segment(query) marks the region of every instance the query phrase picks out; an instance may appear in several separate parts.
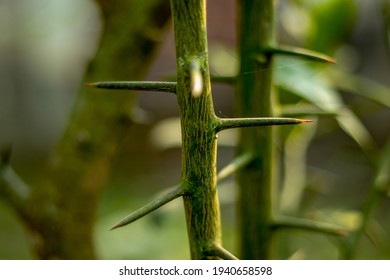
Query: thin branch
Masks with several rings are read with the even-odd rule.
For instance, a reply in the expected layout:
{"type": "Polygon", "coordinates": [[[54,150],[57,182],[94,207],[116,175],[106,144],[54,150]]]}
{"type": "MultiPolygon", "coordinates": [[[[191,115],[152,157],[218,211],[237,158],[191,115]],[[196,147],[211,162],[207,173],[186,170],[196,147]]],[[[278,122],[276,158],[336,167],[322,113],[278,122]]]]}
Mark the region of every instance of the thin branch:
{"type": "Polygon", "coordinates": [[[238,170],[250,163],[253,158],[252,154],[247,153],[243,153],[238,156],[232,160],[232,161],[219,171],[217,178],[218,182],[222,181],[223,180],[234,173],[238,170]]]}
{"type": "Polygon", "coordinates": [[[155,210],[173,200],[183,195],[184,193],[184,188],[180,186],[176,186],[173,190],[168,191],[168,192],[163,194],[157,198],[124,218],[112,227],[111,230],[121,227],[133,222],[155,210]]]}
{"type": "Polygon", "coordinates": [[[311,120],[307,120],[291,118],[266,118],[261,117],[257,118],[219,118],[216,127],[216,132],[218,132],[227,129],[245,127],[271,126],[274,125],[285,125],[298,124],[312,122],[311,120]]]}
{"type": "Polygon", "coordinates": [[[176,93],[176,88],[177,82],[171,82],[149,81],[108,81],[106,82],[86,83],[85,85],[89,87],[93,87],[102,89],[123,90],[133,90],[146,91],[165,92],[176,93]]]}
{"type": "Polygon", "coordinates": [[[334,59],[324,54],[309,50],[296,47],[286,46],[281,46],[279,47],[270,47],[263,50],[262,49],[263,53],[275,55],[285,55],[299,57],[304,59],[311,60],[319,62],[323,62],[335,64],[336,63],[334,59]]]}
{"type": "Polygon", "coordinates": [[[237,260],[239,259],[227,250],[219,245],[214,244],[208,248],[206,254],[210,257],[218,257],[224,260],[237,260]]]}
{"type": "Polygon", "coordinates": [[[271,226],[271,230],[290,229],[297,229],[316,232],[333,235],[341,237],[344,237],[349,234],[349,230],[343,227],[328,223],[305,219],[304,218],[290,217],[278,217],[271,226]]]}

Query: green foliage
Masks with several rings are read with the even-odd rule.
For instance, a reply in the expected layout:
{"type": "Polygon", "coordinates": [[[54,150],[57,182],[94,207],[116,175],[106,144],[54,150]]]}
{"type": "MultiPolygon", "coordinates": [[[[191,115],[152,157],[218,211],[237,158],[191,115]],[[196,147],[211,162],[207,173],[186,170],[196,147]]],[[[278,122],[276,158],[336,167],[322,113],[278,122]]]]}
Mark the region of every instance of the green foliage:
{"type": "Polygon", "coordinates": [[[328,54],[333,54],[334,52],[351,32],[357,13],[356,4],[354,0],[331,0],[325,1],[319,0],[321,1],[305,1],[311,21],[310,27],[305,42],[305,47],[328,54]]]}

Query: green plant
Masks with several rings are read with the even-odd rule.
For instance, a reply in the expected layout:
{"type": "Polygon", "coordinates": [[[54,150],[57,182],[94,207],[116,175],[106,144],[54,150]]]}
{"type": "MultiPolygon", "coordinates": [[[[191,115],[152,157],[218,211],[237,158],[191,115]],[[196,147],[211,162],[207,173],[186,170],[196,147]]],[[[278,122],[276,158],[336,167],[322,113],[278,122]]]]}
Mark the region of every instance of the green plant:
{"type": "MultiPolygon", "coordinates": [[[[206,1],[171,0],[171,5],[175,36],[177,75],[175,82],[106,82],[88,83],[87,86],[106,89],[168,92],[175,94],[179,105],[182,137],[182,173],[179,182],[156,199],[123,219],[112,228],[119,228],[134,221],[177,198],[183,198],[192,259],[237,259],[234,255],[223,247],[217,183],[235,173],[239,190],[237,211],[239,248],[237,256],[246,259],[258,259],[307,257],[299,250],[290,252],[289,246],[310,232],[335,242],[340,258],[359,258],[359,246],[366,235],[376,244],[385,244],[375,219],[389,192],[390,152],[388,141],[380,148],[361,119],[356,104],[343,101],[343,94],[352,92],[383,107],[390,107],[388,88],[350,73],[320,66],[317,62],[334,62],[329,56],[315,52],[320,51],[332,55],[350,28],[354,12],[353,0],[305,1],[285,1],[292,11],[302,4],[314,21],[301,43],[314,51],[277,44],[274,17],[274,0],[237,0],[239,72],[234,76],[222,77],[210,76],[206,34],[206,1]],[[306,159],[310,146],[327,133],[341,129],[355,142],[373,171],[371,183],[360,208],[350,213],[349,205],[340,210],[310,209],[310,192],[320,192],[321,182],[312,182],[316,172],[308,172],[306,159]],[[227,82],[235,87],[235,114],[238,118],[219,118],[214,111],[211,82],[227,82]],[[239,138],[235,158],[217,174],[216,169],[217,133],[230,128],[238,128],[239,138]],[[297,124],[310,121],[295,118],[308,116],[315,121],[308,125],[276,127],[272,125],[297,124]],[[346,20],[334,19],[334,15],[341,13],[346,20]],[[322,131],[325,122],[326,133],[322,131]]],[[[134,95],[127,93],[114,94],[89,88],[78,100],[75,113],[58,151],[58,161],[51,169],[53,180],[48,192],[32,191],[37,199],[32,200],[30,194],[33,189],[20,179],[9,165],[9,151],[3,152],[0,166],[0,192],[11,204],[34,233],[42,237],[37,249],[40,258],[91,258],[95,256],[91,235],[99,194],[118,146],[133,120],[129,110],[134,104],[134,95]],[[84,244],[81,250],[73,249],[80,244],[84,244]],[[40,207],[31,207],[31,201],[40,207]]],[[[146,67],[143,59],[133,61],[134,57],[150,58],[149,43],[153,46],[157,43],[148,36],[162,26],[153,20],[153,13],[136,23],[126,25],[134,36],[130,36],[122,21],[117,21],[116,11],[108,22],[116,25],[108,29],[104,42],[114,46],[107,56],[104,45],[97,62],[92,65],[87,80],[139,78],[137,69],[146,67]],[[130,56],[129,60],[123,60],[123,49],[130,56]],[[142,27],[153,22],[151,30],[142,27]],[[116,32],[122,34],[117,42],[116,32]],[[130,38],[131,52],[126,38],[130,38]]],[[[139,9],[158,11],[158,1],[150,0],[145,7],[140,4],[139,9]]],[[[108,14],[113,3],[99,1],[108,14]]],[[[118,9],[122,19],[127,20],[127,9],[118,9]]],[[[387,23],[388,15],[383,13],[387,23]]]]}
{"type": "MultiPolygon", "coordinates": [[[[279,55],[320,62],[334,62],[332,58],[316,52],[298,48],[281,46],[275,42],[273,1],[238,1],[238,37],[240,65],[239,74],[233,77],[212,77],[217,81],[228,82],[236,86],[235,108],[239,119],[222,119],[215,117],[211,100],[204,28],[195,18],[204,18],[204,6],[193,6],[191,1],[183,11],[180,2],[172,1],[177,55],[177,84],[171,83],[152,84],[143,82],[123,83],[96,83],[97,87],[135,89],[141,86],[145,89],[156,90],[155,86],[177,94],[181,113],[183,151],[183,170],[181,182],[177,188],[121,221],[116,227],[127,224],[171,200],[180,196],[184,197],[192,258],[233,258],[231,254],[221,247],[218,204],[215,187],[216,178],[222,178],[236,171],[239,186],[238,210],[240,249],[240,257],[248,259],[268,259],[273,257],[275,233],[288,229],[298,229],[337,237],[340,242],[340,250],[345,253],[341,258],[351,258],[360,236],[381,191],[374,191],[367,201],[361,226],[355,229],[328,222],[296,217],[298,206],[302,198],[304,179],[296,180],[292,187],[289,175],[280,194],[274,178],[280,167],[274,147],[275,139],[279,138],[271,127],[241,129],[236,158],[216,177],[215,170],[215,140],[217,132],[226,128],[256,126],[267,120],[274,124],[302,122],[294,119],[268,118],[276,114],[324,116],[334,117],[339,124],[363,149],[369,158],[373,147],[370,138],[354,113],[344,106],[338,94],[331,92],[320,80],[304,81],[294,69],[285,68],[277,74],[275,83],[282,94],[288,93],[299,97],[294,103],[279,103],[273,92],[274,56],[279,55]],[[203,91],[194,90],[197,81],[202,81],[203,91]],[[268,117],[249,119],[254,116],[268,117]],[[191,34],[191,38],[186,38],[185,34],[191,34]]],[[[281,140],[290,156],[282,159],[288,174],[304,172],[304,156],[316,126],[311,129],[292,128],[281,140]],[[301,143],[295,148],[292,143],[301,143]]],[[[329,49],[335,48],[336,42],[348,28],[340,28],[338,35],[321,40],[313,36],[308,44],[316,48],[317,40],[329,43],[329,49]]],[[[349,11],[350,7],[336,1],[325,6],[326,13],[341,8],[349,11]]],[[[381,177],[389,169],[382,159],[379,166],[381,177]]],[[[331,18],[324,15],[319,23],[325,29],[331,18]]],[[[380,188],[374,186],[373,190],[383,189],[383,181],[380,188]]],[[[321,10],[315,7],[315,12],[321,14],[321,10]]],[[[297,178],[306,174],[293,174],[297,178]]]]}
{"type": "MultiPolygon", "coordinates": [[[[296,124],[310,121],[287,118],[267,118],[268,110],[263,118],[251,118],[252,111],[244,109],[246,115],[241,118],[218,118],[215,114],[211,95],[210,78],[208,62],[205,19],[206,15],[205,1],[191,1],[173,0],[171,3],[175,37],[177,69],[177,83],[161,82],[102,82],[90,85],[102,88],[121,89],[137,89],[165,91],[176,93],[180,110],[182,138],[182,176],[179,185],[159,198],[119,222],[114,228],[128,224],[175,198],[183,196],[192,259],[211,259],[218,258],[229,259],[236,258],[221,246],[221,236],[219,206],[216,185],[217,178],[216,171],[216,155],[217,133],[225,129],[261,126],[296,124]]],[[[253,102],[250,98],[243,97],[244,102],[253,102]]],[[[264,108],[269,108],[269,103],[263,103],[264,108]]],[[[271,52],[276,50],[266,50],[271,52]]],[[[267,130],[266,135],[271,130],[267,130]]]]}

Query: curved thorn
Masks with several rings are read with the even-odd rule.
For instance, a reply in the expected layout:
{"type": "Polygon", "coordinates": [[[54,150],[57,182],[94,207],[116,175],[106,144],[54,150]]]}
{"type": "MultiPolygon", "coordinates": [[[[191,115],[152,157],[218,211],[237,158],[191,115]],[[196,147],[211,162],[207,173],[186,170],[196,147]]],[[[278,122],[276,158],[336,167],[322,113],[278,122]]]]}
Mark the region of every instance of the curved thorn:
{"type": "Polygon", "coordinates": [[[148,91],[165,92],[176,93],[176,88],[177,82],[171,82],[149,81],[108,81],[106,82],[85,83],[85,86],[89,87],[93,87],[102,89],[123,90],[129,90],[148,91]]]}
{"type": "Polygon", "coordinates": [[[184,190],[180,185],[172,190],[168,191],[168,192],[163,194],[154,200],[142,207],[137,210],[124,218],[112,227],[111,230],[121,227],[133,222],[155,210],[173,200],[183,195],[184,195],[184,190]]]}

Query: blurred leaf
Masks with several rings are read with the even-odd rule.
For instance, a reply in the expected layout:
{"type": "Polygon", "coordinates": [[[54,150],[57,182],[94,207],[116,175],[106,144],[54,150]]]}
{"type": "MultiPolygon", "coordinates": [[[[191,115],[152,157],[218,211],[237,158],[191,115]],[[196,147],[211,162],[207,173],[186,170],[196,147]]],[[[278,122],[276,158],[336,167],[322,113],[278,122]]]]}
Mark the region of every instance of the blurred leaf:
{"type": "Polygon", "coordinates": [[[333,88],[322,72],[312,68],[305,64],[286,63],[285,59],[281,60],[277,60],[277,64],[275,74],[275,84],[284,90],[300,97],[316,106],[327,113],[335,114],[335,118],[341,128],[361,146],[366,152],[374,147],[374,142],[369,132],[353,111],[347,108],[338,92],[333,88]]]}
{"type": "Polygon", "coordinates": [[[390,190],[390,138],[389,138],[385,146],[382,148],[378,162],[377,173],[375,179],[375,186],[377,190],[381,191],[390,190]]]}
{"type": "Polygon", "coordinates": [[[345,107],[341,109],[336,117],[336,119],[340,127],[351,137],[367,152],[371,151],[375,146],[374,141],[369,132],[364,125],[356,115],[349,108],[345,107]]]}
{"type": "Polygon", "coordinates": [[[365,230],[367,235],[370,240],[374,245],[377,248],[382,248],[382,249],[388,246],[389,235],[386,231],[382,224],[377,220],[375,219],[371,219],[367,225],[365,230]]]}
{"type": "Polygon", "coordinates": [[[275,84],[285,90],[306,100],[326,112],[336,112],[343,106],[343,102],[338,93],[333,90],[320,72],[314,70],[305,63],[297,63],[297,60],[286,58],[279,58],[276,60],[275,79],[275,84]]]}
{"type": "Polygon", "coordinates": [[[345,227],[352,230],[357,228],[361,225],[362,221],[362,217],[360,212],[351,210],[341,209],[317,209],[313,214],[313,219],[338,225],[345,227]]]}
{"type": "Polygon", "coordinates": [[[333,83],[334,84],[341,89],[368,99],[380,105],[390,107],[390,88],[386,86],[374,81],[361,76],[354,75],[349,73],[333,69],[329,72],[329,76],[333,83]]]}
{"type": "Polygon", "coordinates": [[[330,0],[326,1],[320,0],[315,1],[311,0],[307,1],[311,19],[311,24],[306,42],[305,47],[316,51],[328,54],[332,53],[345,41],[345,37],[351,32],[356,16],[357,8],[354,0],[330,0]]]}
{"type": "Polygon", "coordinates": [[[317,126],[315,121],[313,124],[305,126],[293,126],[285,142],[285,153],[284,160],[285,176],[283,180],[283,186],[280,198],[280,212],[288,214],[296,214],[298,211],[301,205],[306,184],[307,176],[307,167],[306,163],[307,151],[311,141],[313,139],[317,126]]]}

